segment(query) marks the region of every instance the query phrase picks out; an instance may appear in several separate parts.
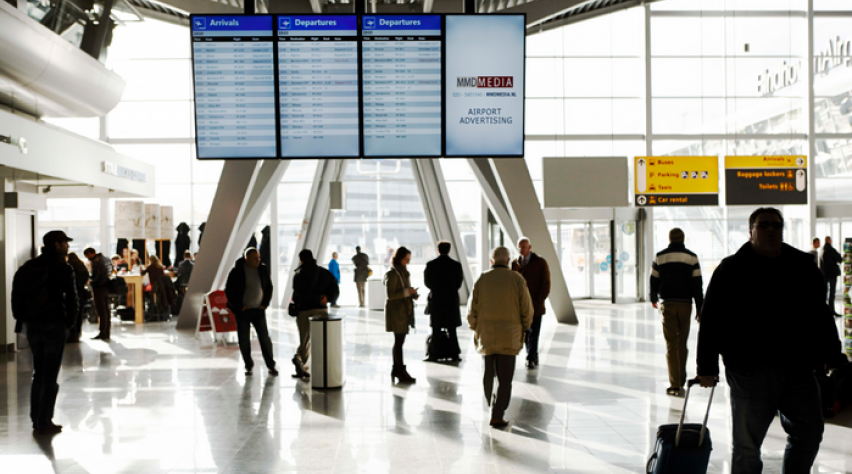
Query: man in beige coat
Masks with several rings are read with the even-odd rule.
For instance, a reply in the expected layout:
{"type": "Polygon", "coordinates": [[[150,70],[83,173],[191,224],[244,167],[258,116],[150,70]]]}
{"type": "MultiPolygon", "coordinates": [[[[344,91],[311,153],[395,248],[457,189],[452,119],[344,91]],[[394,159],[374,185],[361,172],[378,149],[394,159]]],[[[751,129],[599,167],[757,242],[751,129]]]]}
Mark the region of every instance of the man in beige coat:
{"type": "Polygon", "coordinates": [[[484,356],[485,368],[483,382],[486,399],[492,408],[490,426],[499,428],[507,426],[508,422],[503,417],[511,399],[512,381],[515,368],[516,357],[524,345],[525,334],[529,329],[533,321],[534,309],[524,276],[509,269],[510,257],[509,250],[504,247],[498,247],[493,250],[491,260],[492,268],[482,274],[475,284],[468,311],[468,320],[470,328],[474,331],[474,342],[478,352],[484,356]],[[498,380],[498,388],[495,400],[491,401],[495,374],[498,380]]]}

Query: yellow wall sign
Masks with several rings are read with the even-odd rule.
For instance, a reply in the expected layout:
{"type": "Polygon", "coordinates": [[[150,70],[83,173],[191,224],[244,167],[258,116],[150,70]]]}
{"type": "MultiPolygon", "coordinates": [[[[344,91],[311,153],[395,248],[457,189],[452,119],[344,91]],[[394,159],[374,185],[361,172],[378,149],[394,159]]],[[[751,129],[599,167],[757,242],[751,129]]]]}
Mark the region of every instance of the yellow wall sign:
{"type": "Polygon", "coordinates": [[[718,156],[661,156],[657,157],[637,156],[635,160],[635,177],[634,182],[635,202],[637,206],[680,205],[718,205],[719,180],[718,175],[718,156]]]}

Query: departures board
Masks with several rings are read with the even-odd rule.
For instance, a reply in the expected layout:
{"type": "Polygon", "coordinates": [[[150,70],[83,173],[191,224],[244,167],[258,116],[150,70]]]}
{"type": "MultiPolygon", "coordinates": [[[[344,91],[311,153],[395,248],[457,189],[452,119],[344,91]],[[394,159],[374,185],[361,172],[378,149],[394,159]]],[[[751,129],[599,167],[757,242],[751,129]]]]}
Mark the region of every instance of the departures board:
{"type": "Polygon", "coordinates": [[[280,15],[191,15],[191,32],[195,101],[197,158],[204,159],[334,158],[373,157],[510,156],[523,156],[524,15],[398,15],[280,15]]]}

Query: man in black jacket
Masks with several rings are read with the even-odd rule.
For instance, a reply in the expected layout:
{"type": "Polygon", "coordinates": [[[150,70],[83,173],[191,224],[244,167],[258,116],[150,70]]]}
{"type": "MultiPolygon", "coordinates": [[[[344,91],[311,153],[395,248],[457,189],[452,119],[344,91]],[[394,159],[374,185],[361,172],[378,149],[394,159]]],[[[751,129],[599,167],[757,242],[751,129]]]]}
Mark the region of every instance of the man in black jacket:
{"type": "Polygon", "coordinates": [[[73,267],[66,262],[70,239],[63,231],[49,231],[43,238],[44,247],[40,256],[25,263],[14,276],[12,291],[12,309],[14,317],[24,325],[33,360],[33,373],[30,414],[35,434],[55,434],[60,432],[62,427],[51,422],[59,387],[57,381],[68,330],[73,324],[79,308],[73,267]]]}
{"type": "Polygon", "coordinates": [[[703,282],[699,261],[696,255],[684,246],[685,234],[680,228],[673,228],[669,233],[670,246],[656,255],[652,267],[650,282],[651,293],[650,297],[653,307],[661,309],[664,335],[666,342],[668,367],[670,386],[665,392],[669,395],[679,395],[687,381],[686,366],[688,355],[687,342],[689,335],[693,299],[696,306],[696,314],[699,314],[703,301],[703,282]],[[661,297],[662,303],[657,305],[661,297]]]}
{"type": "Polygon", "coordinates": [[[225,291],[228,302],[228,307],[236,317],[239,346],[245,366],[245,374],[251,376],[254,364],[251,354],[250,330],[253,325],[257,334],[263,358],[270,375],[274,376],[278,375],[274,358],[272,341],[269,335],[265,311],[268,306],[272,296],[273,288],[268,267],[261,263],[260,256],[257,249],[249,247],[244,253],[244,257],[237,260],[234,267],[229,273],[226,284],[225,291]]]}
{"type": "Polygon", "coordinates": [[[424,275],[426,287],[430,289],[428,304],[432,335],[431,342],[437,348],[443,335],[441,330],[446,328],[449,338],[448,345],[451,350],[451,354],[435,354],[432,347],[430,347],[428,361],[437,361],[439,357],[448,356],[454,361],[460,361],[460,348],[458,342],[456,330],[461,324],[459,290],[464,280],[462,265],[448,256],[452,245],[448,242],[439,242],[438,247],[439,257],[427,263],[424,275]]]}
{"type": "Polygon", "coordinates": [[[91,269],[90,285],[92,288],[94,306],[99,318],[99,334],[92,338],[94,340],[109,340],[111,333],[111,326],[109,302],[109,287],[113,269],[111,260],[106,257],[101,253],[96,252],[94,248],[88,248],[84,250],[84,256],[90,261],[91,269]]]}
{"type": "Polygon", "coordinates": [[[310,354],[310,319],[328,317],[327,303],[339,297],[339,289],[336,278],[326,269],[318,266],[309,249],[304,249],[299,253],[300,266],[295,272],[293,283],[293,301],[298,311],[297,322],[300,344],[292,360],[296,370],[295,377],[309,377],[308,362],[310,354]]]}
{"type": "Polygon", "coordinates": [[[730,391],[732,414],[732,474],[760,473],[762,469],[760,453],[764,438],[777,412],[788,436],[783,471],[789,473],[809,473],[818,452],[824,428],[819,390],[813,372],[845,363],[836,327],[825,303],[825,286],[811,256],[783,243],[783,217],[776,208],[759,208],[749,218],[750,240],[733,255],[724,259],[712,276],[701,313],[697,360],[701,386],[714,386],[719,375],[718,355],[723,357],[730,391]]]}
{"type": "Polygon", "coordinates": [[[832,237],[826,236],[824,242],[822,253],[820,260],[820,268],[827,286],[828,304],[831,311],[834,316],[842,316],[835,311],[837,279],[841,275],[840,268],[842,261],[842,257],[838,251],[832,247],[832,237]]]}

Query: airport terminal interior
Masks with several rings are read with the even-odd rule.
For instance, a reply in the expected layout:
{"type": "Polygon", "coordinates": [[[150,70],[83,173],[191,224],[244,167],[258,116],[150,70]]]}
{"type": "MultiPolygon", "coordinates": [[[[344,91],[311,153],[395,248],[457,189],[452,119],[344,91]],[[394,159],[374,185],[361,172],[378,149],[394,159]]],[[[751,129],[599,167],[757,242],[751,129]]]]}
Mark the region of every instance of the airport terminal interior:
{"type": "MultiPolygon", "coordinates": [[[[279,0],[85,0],[7,0],[0,2],[0,264],[0,471],[10,473],[600,473],[705,472],[661,470],[655,455],[659,425],[705,422],[713,441],[706,473],[732,473],[734,416],[724,368],[715,391],[697,386],[671,394],[662,311],[651,304],[654,255],[670,246],[670,229],[681,228],[707,287],[716,268],[751,239],[750,214],[759,207],[775,207],[784,214],[783,241],[793,248],[822,256],[829,236],[840,257],[830,300],[840,353],[852,355],[852,2],[844,0],[279,0]],[[68,236],[68,249],[95,273],[87,248],[115,263],[105,317],[99,317],[90,284],[80,294],[80,338],[64,345],[52,422],[63,427],[52,432],[30,418],[35,353],[12,297],[20,268],[52,244],[51,230],[68,236]],[[467,318],[476,281],[492,267],[492,250],[507,246],[514,261],[523,241],[548,262],[550,293],[544,304],[536,363],[527,365],[526,348],[518,350],[505,426],[496,422],[482,383],[491,374],[467,318]],[[254,247],[273,287],[264,310],[277,375],[262,363],[268,342],[253,329],[248,336],[255,367],[247,372],[234,316],[222,291],[254,247]],[[427,362],[435,316],[423,271],[438,255],[438,242],[451,243],[449,256],[461,264],[457,356],[427,362]],[[322,268],[338,267],[339,298],[305,330],[293,316],[294,280],[305,248],[322,268]],[[401,355],[413,384],[399,378],[395,339],[388,331],[393,276],[419,292],[401,355]],[[299,68],[332,50],[327,82],[300,82],[299,68]],[[294,377],[294,359],[306,330],[312,334],[308,377],[294,377]],[[399,275],[394,255],[401,246],[410,251],[409,278],[399,275]],[[369,276],[352,260],[360,251],[369,258],[369,276]],[[191,277],[181,276],[180,260],[194,261],[191,277]],[[151,276],[160,261],[168,284],[151,276]]],[[[837,385],[836,404],[823,411],[825,430],[811,473],[852,473],[852,376],[837,385]]],[[[782,473],[787,437],[780,416],[772,422],[760,451],[764,473],[782,473]]],[[[695,378],[699,323],[692,305],[686,370],[695,378]]],[[[777,340],[771,358],[800,344],[796,340],[777,340]]]]}

